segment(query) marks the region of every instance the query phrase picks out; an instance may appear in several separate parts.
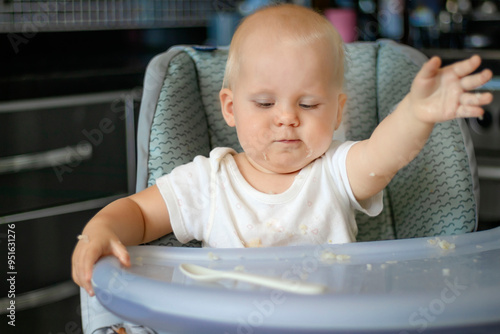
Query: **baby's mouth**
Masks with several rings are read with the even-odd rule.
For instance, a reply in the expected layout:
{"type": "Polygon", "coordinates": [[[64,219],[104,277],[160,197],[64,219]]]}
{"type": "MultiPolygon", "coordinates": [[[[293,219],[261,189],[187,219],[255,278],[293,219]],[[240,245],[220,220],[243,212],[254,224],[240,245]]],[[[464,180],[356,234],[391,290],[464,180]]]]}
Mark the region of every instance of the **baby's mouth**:
{"type": "Polygon", "coordinates": [[[301,141],[298,139],[277,139],[279,140],[275,140],[275,142],[286,144],[293,144],[298,143],[301,141]]]}

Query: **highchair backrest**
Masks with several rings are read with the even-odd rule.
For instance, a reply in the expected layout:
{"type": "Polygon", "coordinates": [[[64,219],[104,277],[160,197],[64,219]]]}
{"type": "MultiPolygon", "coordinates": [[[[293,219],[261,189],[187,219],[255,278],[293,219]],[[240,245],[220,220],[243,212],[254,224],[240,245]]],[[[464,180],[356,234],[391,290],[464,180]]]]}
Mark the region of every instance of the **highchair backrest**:
{"type": "MultiPolygon", "coordinates": [[[[240,150],[235,129],[227,126],[221,113],[218,93],[221,87],[228,50],[185,46],[176,46],[155,57],[147,67],[138,128],[137,192],[155,183],[155,179],[179,165],[192,161],[196,155],[208,156],[211,149],[218,146],[225,146],[240,150]]],[[[397,174],[384,192],[384,210],[378,217],[371,217],[358,213],[356,218],[359,230],[357,240],[361,241],[457,234],[475,231],[477,222],[478,202],[478,184],[474,153],[468,130],[463,120],[454,120],[436,125],[425,147],[415,160],[397,174]]],[[[426,59],[421,53],[409,47],[387,40],[380,40],[376,42],[359,42],[346,45],[346,60],[345,89],[348,99],[341,129],[336,135],[349,140],[362,140],[368,138],[380,121],[389,114],[408,92],[414,77],[426,59]]],[[[179,245],[172,234],[160,239],[152,244],[179,245]]],[[[187,246],[199,245],[196,241],[187,246]]]]}

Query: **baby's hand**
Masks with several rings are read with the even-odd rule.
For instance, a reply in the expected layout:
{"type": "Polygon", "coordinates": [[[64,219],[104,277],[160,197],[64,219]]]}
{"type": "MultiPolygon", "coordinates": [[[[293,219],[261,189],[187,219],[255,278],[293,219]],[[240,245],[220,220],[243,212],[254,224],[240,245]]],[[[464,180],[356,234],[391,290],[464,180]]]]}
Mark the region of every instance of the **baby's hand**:
{"type": "Polygon", "coordinates": [[[441,62],[440,58],[436,57],[431,58],[422,68],[414,79],[409,96],[411,106],[414,111],[417,118],[426,123],[433,123],[442,122],[456,118],[475,117],[481,117],[484,113],[482,106],[491,103],[493,98],[492,94],[488,92],[482,93],[470,93],[469,91],[477,88],[489,81],[492,77],[492,72],[486,69],[479,73],[470,74],[479,67],[481,60],[479,56],[475,55],[470,58],[441,68],[441,62]]]}
{"type": "Polygon", "coordinates": [[[116,256],[123,265],[127,267],[130,266],[130,257],[125,247],[113,233],[107,233],[103,232],[101,233],[89,235],[85,234],[81,235],[73,253],[72,260],[72,273],[73,279],[77,284],[85,289],[90,296],[94,296],[94,293],[91,282],[92,272],[94,265],[101,256],[112,255],[116,256]]]}

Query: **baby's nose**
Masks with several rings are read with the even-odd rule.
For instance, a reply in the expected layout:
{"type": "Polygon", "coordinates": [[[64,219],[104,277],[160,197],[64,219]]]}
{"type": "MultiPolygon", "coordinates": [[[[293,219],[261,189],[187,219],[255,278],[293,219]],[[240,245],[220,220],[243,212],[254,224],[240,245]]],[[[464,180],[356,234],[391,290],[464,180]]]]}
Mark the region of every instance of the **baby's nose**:
{"type": "Polygon", "coordinates": [[[295,127],[299,125],[299,120],[298,113],[293,106],[286,106],[286,107],[280,108],[280,109],[277,114],[276,117],[275,123],[279,126],[291,126],[295,127]]]}

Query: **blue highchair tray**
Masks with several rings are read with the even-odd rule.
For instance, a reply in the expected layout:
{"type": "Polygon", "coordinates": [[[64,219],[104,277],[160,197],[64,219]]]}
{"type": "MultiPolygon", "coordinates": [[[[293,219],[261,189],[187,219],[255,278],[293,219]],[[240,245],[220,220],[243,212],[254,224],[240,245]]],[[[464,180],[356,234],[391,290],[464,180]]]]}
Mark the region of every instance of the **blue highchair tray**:
{"type": "Polygon", "coordinates": [[[500,323],[500,227],[492,230],[454,236],[369,242],[335,245],[242,249],[180,248],[152,246],[129,247],[132,264],[131,268],[123,268],[114,257],[103,258],[96,265],[92,281],[98,299],[104,307],[124,319],[170,333],[361,333],[499,333],[500,323]],[[325,294],[307,295],[267,288],[230,280],[222,280],[210,283],[196,281],[185,276],[178,267],[183,263],[192,263],[215,269],[246,272],[292,280],[319,283],[328,286],[325,294]]]}

